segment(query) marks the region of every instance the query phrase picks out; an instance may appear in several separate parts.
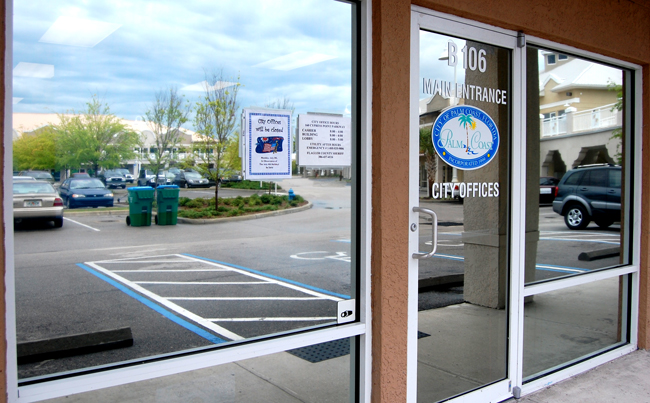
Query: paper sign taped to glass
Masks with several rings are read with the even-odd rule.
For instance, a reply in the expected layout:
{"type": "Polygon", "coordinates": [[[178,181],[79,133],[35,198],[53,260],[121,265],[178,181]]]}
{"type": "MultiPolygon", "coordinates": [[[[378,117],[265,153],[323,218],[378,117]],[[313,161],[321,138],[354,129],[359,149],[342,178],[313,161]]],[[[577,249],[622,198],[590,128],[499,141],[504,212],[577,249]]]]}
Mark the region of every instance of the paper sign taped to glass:
{"type": "Polygon", "coordinates": [[[271,180],[287,178],[291,178],[291,111],[267,109],[244,109],[242,125],[243,140],[242,171],[245,179],[252,180],[271,180]]]}

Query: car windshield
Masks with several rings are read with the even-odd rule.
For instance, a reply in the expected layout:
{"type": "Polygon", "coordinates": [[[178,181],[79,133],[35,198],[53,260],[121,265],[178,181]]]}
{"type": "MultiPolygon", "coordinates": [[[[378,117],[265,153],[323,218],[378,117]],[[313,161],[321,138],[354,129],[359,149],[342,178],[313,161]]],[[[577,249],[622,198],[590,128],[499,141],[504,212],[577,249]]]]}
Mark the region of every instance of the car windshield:
{"type": "Polygon", "coordinates": [[[124,175],[129,174],[131,173],[126,169],[120,169],[115,171],[118,172],[124,175]]]}
{"type": "Polygon", "coordinates": [[[186,178],[189,179],[201,179],[202,177],[201,175],[195,172],[186,172],[185,175],[186,178]]]}
{"type": "Polygon", "coordinates": [[[121,177],[122,175],[122,173],[117,171],[106,171],[105,174],[106,177],[112,176],[113,177],[121,177]]]}
{"type": "Polygon", "coordinates": [[[90,179],[82,179],[74,180],[70,182],[70,189],[104,189],[105,187],[101,181],[97,179],[92,178],[90,179]]]}
{"type": "Polygon", "coordinates": [[[28,172],[23,174],[23,175],[30,176],[37,179],[52,179],[52,177],[49,173],[41,172],[28,172]]]}
{"type": "Polygon", "coordinates": [[[51,185],[47,183],[29,182],[18,182],[13,184],[13,194],[22,194],[45,193],[55,193],[55,191],[51,185]]]}

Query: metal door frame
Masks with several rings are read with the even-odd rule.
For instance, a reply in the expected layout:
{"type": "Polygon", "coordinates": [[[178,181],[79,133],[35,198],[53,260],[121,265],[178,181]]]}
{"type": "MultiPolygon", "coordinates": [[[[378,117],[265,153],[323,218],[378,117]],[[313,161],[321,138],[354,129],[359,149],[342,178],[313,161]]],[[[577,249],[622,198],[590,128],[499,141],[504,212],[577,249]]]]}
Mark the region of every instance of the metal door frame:
{"type": "MultiPolygon", "coordinates": [[[[410,222],[418,224],[419,216],[412,208],[419,205],[419,71],[420,61],[419,36],[420,28],[448,35],[474,40],[508,49],[512,52],[511,127],[512,154],[510,158],[510,166],[525,166],[525,145],[523,141],[525,108],[522,96],[523,92],[523,74],[525,63],[523,48],[516,46],[522,42],[517,33],[492,26],[475,22],[413,6],[411,17],[411,48],[410,129],[409,164],[410,171],[409,186],[409,200],[410,222]]],[[[507,348],[507,378],[452,399],[453,402],[468,402],[472,401],[493,402],[501,401],[513,396],[512,387],[518,371],[517,361],[518,339],[522,336],[520,326],[520,307],[524,305],[519,284],[523,285],[523,278],[515,268],[524,266],[524,237],[525,233],[523,216],[525,203],[525,176],[523,170],[511,169],[509,259],[510,265],[508,307],[508,337],[510,341],[507,348]]],[[[409,255],[409,299],[407,377],[407,401],[415,403],[417,396],[417,348],[418,308],[418,261],[409,255]]],[[[411,254],[418,251],[419,233],[409,231],[409,250],[411,254]]]]}

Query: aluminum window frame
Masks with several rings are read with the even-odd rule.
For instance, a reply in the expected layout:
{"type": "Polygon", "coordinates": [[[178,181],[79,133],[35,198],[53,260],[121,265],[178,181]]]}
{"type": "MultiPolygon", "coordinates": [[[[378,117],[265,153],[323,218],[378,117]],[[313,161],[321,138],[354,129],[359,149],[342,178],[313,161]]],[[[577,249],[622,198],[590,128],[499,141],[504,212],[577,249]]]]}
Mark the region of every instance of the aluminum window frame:
{"type": "MultiPolygon", "coordinates": [[[[188,355],[178,352],[179,356],[155,360],[139,365],[105,370],[19,387],[17,365],[14,242],[13,229],[5,230],[4,248],[5,284],[5,331],[7,346],[6,360],[7,402],[31,402],[54,398],[176,374],[267,355],[343,338],[351,338],[351,364],[350,379],[351,401],[369,401],[371,388],[371,366],[372,362],[370,324],[371,319],[370,288],[371,207],[372,173],[371,159],[372,141],[371,137],[372,85],[371,66],[372,48],[371,0],[342,0],[352,5],[352,44],[354,55],[352,62],[357,82],[353,81],[352,91],[356,93],[358,148],[356,152],[359,183],[352,199],[358,208],[352,217],[352,231],[358,242],[356,262],[358,262],[357,297],[358,322],[313,330],[298,330],[295,334],[272,336],[267,340],[247,342],[230,347],[188,355]]],[[[4,145],[12,144],[13,132],[12,118],[13,22],[13,0],[5,0],[5,98],[4,145]]],[[[13,222],[12,193],[13,154],[12,147],[4,146],[4,224],[13,222]]]]}
{"type": "MultiPolygon", "coordinates": [[[[522,308],[519,313],[520,331],[518,358],[518,374],[514,384],[521,389],[521,395],[528,394],[581,373],[636,350],[638,341],[639,286],[640,264],[640,238],[631,235],[641,233],[641,216],[636,212],[632,217],[625,217],[625,227],[628,232],[628,244],[621,246],[623,253],[629,254],[628,262],[616,267],[599,269],[593,272],[572,276],[556,278],[525,285],[523,275],[520,280],[519,288],[522,298],[612,278],[629,275],[629,284],[630,306],[628,310],[629,332],[628,338],[629,343],[600,354],[596,353],[592,357],[573,365],[567,362],[567,367],[524,384],[522,379],[523,367],[523,329],[524,313],[522,308]]],[[[642,67],[638,65],[536,37],[527,36],[525,44],[533,46],[573,55],[622,69],[624,74],[628,74],[632,81],[623,96],[627,98],[628,109],[624,115],[632,142],[626,142],[626,153],[631,157],[625,162],[629,173],[626,177],[630,198],[630,211],[641,212],[641,169],[633,169],[634,162],[641,161],[642,137],[641,129],[642,125],[642,67]]],[[[526,148],[523,144],[522,166],[526,167],[526,148]]]]}

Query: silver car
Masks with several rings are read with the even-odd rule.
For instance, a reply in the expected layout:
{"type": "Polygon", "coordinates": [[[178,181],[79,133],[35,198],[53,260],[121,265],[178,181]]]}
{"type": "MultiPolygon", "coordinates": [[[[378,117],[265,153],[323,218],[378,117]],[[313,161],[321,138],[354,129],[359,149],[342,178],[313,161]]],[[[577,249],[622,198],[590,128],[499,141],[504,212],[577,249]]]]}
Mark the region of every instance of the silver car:
{"type": "Polygon", "coordinates": [[[63,202],[50,183],[43,181],[17,181],[13,183],[13,210],[14,222],[17,223],[27,220],[40,221],[53,221],[55,227],[60,228],[63,224],[63,202]]]}

